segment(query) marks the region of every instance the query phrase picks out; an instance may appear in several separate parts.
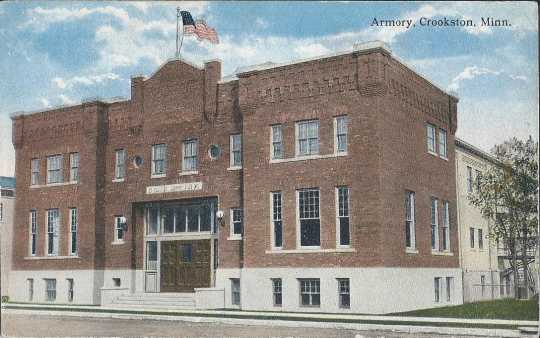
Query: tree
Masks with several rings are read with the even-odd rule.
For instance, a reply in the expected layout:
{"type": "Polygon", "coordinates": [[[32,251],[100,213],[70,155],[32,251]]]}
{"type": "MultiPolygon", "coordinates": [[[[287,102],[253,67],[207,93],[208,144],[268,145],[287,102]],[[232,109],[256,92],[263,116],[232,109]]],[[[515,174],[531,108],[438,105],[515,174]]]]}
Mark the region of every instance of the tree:
{"type": "Polygon", "coordinates": [[[526,254],[538,246],[538,143],[530,137],[525,141],[514,138],[494,147],[491,151],[497,165],[491,166],[479,179],[479,188],[469,195],[469,199],[472,204],[479,208],[483,216],[494,221],[489,230],[489,236],[499,243],[503,243],[510,255],[510,266],[513,272],[514,288],[514,297],[519,297],[518,269],[520,261],[523,268],[524,278],[524,298],[528,298],[529,283],[528,279],[530,256],[526,254]]]}

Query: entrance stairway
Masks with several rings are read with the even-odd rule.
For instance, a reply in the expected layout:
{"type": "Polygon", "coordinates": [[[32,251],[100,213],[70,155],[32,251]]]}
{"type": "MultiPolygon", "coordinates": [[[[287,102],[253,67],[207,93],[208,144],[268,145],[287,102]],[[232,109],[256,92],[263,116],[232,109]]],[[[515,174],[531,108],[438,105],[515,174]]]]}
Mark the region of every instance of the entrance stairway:
{"type": "Polygon", "coordinates": [[[133,293],[135,294],[122,295],[113,300],[111,306],[121,308],[145,309],[152,310],[192,310],[196,308],[195,299],[195,293],[133,293]]]}

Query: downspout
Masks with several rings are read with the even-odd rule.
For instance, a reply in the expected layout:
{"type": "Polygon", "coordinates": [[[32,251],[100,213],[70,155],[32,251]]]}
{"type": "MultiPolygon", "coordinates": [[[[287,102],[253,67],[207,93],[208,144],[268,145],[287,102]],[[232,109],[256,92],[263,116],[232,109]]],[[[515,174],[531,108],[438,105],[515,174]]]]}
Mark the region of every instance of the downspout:
{"type": "Polygon", "coordinates": [[[458,156],[458,151],[455,151],[456,155],[455,166],[456,178],[456,194],[457,216],[458,242],[459,252],[459,265],[461,269],[462,283],[461,282],[462,288],[462,305],[464,302],[464,294],[465,290],[464,285],[463,257],[463,246],[461,242],[461,221],[460,223],[461,215],[460,217],[461,212],[460,201],[459,186],[458,186],[461,181],[459,178],[459,170],[458,162],[461,161],[457,159],[461,156],[458,156]]]}

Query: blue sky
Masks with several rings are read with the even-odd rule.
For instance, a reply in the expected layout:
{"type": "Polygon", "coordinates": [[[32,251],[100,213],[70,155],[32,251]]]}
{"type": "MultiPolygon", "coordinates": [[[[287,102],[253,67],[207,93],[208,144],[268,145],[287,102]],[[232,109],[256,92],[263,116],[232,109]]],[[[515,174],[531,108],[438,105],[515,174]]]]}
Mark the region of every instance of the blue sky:
{"type": "Polygon", "coordinates": [[[14,175],[14,152],[11,142],[11,122],[8,115],[13,112],[41,110],[60,105],[75,104],[85,98],[129,96],[131,75],[140,74],[149,75],[166,60],[174,56],[177,6],[190,11],[195,19],[203,18],[218,31],[221,43],[217,46],[191,38],[185,38],[181,56],[196,63],[215,58],[222,59],[223,76],[233,73],[236,68],[270,61],[283,62],[348,50],[356,42],[379,40],[387,42],[395,55],[443,89],[455,91],[460,98],[457,136],[486,150],[512,136],[524,138],[530,135],[538,139],[538,19],[536,3],[422,2],[401,3],[397,2],[195,2],[34,2],[0,2],[0,140],[0,175],[14,175]],[[477,27],[421,27],[418,20],[422,18],[473,19],[477,27]],[[409,18],[416,21],[416,27],[409,29],[398,27],[371,27],[373,18],[388,20],[409,18]],[[481,27],[481,17],[508,19],[512,27],[481,27]]]}

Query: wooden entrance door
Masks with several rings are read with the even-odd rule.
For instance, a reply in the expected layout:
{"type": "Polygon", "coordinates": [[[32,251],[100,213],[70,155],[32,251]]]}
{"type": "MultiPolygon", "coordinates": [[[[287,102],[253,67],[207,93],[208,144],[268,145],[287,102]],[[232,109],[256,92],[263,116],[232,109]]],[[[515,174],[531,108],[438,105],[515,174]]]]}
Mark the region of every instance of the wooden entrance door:
{"type": "Polygon", "coordinates": [[[211,269],[210,258],[210,240],[195,240],[191,241],[161,241],[160,292],[193,292],[195,288],[210,286],[211,269]]]}

